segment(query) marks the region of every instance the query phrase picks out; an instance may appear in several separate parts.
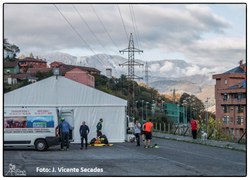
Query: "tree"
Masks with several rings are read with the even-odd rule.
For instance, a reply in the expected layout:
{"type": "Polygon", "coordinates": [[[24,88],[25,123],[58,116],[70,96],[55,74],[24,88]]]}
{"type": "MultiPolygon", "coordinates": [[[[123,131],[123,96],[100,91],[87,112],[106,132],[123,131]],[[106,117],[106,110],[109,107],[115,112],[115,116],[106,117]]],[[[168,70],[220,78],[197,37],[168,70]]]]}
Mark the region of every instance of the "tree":
{"type": "Polygon", "coordinates": [[[202,101],[195,96],[194,95],[190,95],[186,93],[183,93],[180,99],[180,104],[187,107],[187,116],[189,120],[193,117],[199,120],[203,119],[202,118],[202,114],[204,113],[205,107],[202,101]]]}
{"type": "Polygon", "coordinates": [[[29,56],[30,58],[34,58],[34,56],[32,52],[31,52],[29,56]]]}
{"type": "Polygon", "coordinates": [[[13,54],[13,59],[15,59],[17,55],[17,53],[21,52],[20,51],[19,47],[14,44],[11,44],[9,43],[7,38],[4,38],[4,50],[9,51],[11,51],[13,54]]]}

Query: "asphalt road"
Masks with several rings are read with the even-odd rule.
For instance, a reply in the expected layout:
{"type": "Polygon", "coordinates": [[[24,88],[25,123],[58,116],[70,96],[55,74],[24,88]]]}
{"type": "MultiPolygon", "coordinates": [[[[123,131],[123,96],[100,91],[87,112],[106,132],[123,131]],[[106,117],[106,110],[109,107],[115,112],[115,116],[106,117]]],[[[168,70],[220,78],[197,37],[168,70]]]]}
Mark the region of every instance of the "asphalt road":
{"type": "Polygon", "coordinates": [[[246,176],[246,152],[231,150],[197,144],[155,138],[153,143],[157,143],[160,147],[159,149],[153,148],[146,149],[142,147],[136,147],[134,143],[117,143],[110,147],[91,147],[87,150],[80,150],[78,144],[72,144],[69,151],[60,151],[59,146],[52,148],[45,152],[38,152],[30,148],[6,148],[4,151],[4,170],[3,175],[11,176],[12,175],[43,176],[246,176]],[[10,164],[15,165],[15,170],[11,173],[10,168],[10,164]]]}

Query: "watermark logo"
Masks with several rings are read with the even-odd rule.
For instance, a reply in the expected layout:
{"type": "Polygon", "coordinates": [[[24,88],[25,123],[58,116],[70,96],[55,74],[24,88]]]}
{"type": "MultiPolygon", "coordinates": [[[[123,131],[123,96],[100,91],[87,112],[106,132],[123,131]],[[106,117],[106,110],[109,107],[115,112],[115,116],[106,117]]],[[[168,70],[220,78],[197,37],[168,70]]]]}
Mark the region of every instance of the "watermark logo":
{"type": "Polygon", "coordinates": [[[7,173],[4,175],[9,176],[26,176],[26,171],[25,170],[21,170],[16,168],[16,165],[10,163],[9,165],[9,169],[7,173]]]}

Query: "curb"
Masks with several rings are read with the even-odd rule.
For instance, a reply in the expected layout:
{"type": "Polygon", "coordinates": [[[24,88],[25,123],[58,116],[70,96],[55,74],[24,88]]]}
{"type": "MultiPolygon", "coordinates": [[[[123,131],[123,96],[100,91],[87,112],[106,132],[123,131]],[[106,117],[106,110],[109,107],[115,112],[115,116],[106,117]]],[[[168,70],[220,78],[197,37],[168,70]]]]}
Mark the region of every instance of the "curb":
{"type": "Polygon", "coordinates": [[[154,135],[152,136],[158,138],[163,139],[172,140],[185,142],[190,143],[203,145],[212,147],[216,147],[226,149],[234,150],[239,151],[246,152],[246,147],[241,147],[243,148],[239,147],[240,148],[236,147],[230,146],[230,142],[226,143],[228,144],[222,145],[215,144],[209,143],[203,143],[199,141],[194,141],[186,139],[184,139],[180,137],[172,137],[160,136],[154,135]]]}

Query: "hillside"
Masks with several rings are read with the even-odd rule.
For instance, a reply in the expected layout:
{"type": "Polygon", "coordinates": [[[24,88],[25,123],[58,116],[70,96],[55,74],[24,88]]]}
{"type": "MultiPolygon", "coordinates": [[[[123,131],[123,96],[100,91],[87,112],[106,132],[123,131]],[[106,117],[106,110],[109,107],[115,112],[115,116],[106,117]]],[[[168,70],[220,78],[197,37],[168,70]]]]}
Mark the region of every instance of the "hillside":
{"type": "MultiPolygon", "coordinates": [[[[169,59],[162,59],[164,60],[150,61],[148,62],[149,68],[149,86],[157,89],[160,93],[167,94],[171,94],[172,90],[176,89],[177,92],[181,93],[185,92],[196,95],[203,100],[210,96],[211,100],[211,106],[213,105],[214,99],[214,80],[211,79],[212,75],[211,72],[214,70],[209,67],[201,66],[195,64],[189,63],[183,60],[169,59]]],[[[106,76],[106,69],[111,67],[112,71],[112,75],[115,77],[119,77],[123,74],[127,74],[127,67],[122,67],[118,65],[127,61],[126,57],[114,55],[100,54],[92,56],[82,56],[78,57],[74,56],[64,53],[41,53],[37,52],[33,54],[41,58],[45,58],[49,64],[54,61],[60,61],[67,64],[72,64],[76,65],[94,67],[102,72],[100,73],[106,76]]],[[[136,67],[135,69],[136,75],[145,78],[144,67],[136,67]]],[[[139,60],[135,60],[141,63],[145,63],[146,62],[139,60]]],[[[144,80],[139,81],[144,83],[144,80]]]]}

